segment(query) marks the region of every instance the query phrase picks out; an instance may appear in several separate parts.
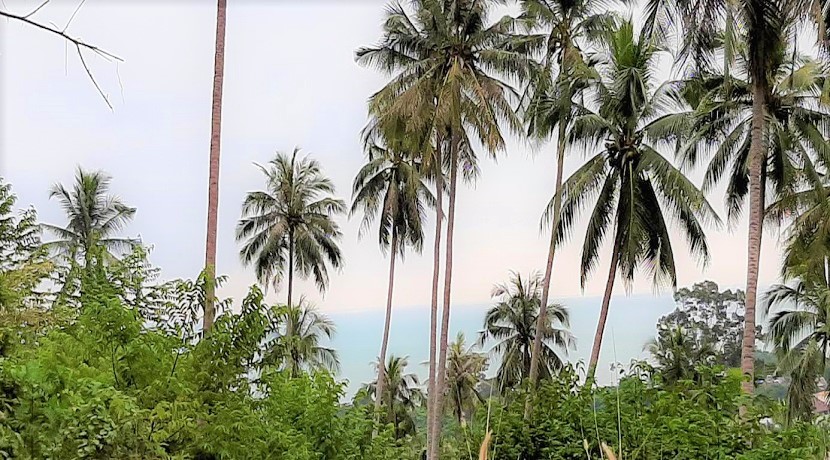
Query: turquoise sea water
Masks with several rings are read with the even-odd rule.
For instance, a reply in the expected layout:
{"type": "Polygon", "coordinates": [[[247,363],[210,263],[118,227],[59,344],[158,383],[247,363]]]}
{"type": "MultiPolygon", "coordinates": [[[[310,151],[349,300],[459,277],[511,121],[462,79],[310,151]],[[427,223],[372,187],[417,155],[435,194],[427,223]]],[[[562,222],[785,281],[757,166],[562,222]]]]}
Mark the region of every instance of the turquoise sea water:
{"type": "MultiPolygon", "coordinates": [[[[675,306],[670,294],[658,295],[644,295],[616,296],[612,300],[597,376],[600,384],[612,383],[610,367],[612,363],[617,362],[627,365],[631,360],[646,357],[642,347],[655,334],[655,325],[659,317],[673,310],[675,306]]],[[[339,352],[341,363],[340,378],[347,381],[349,396],[364,383],[374,379],[374,369],[372,365],[379,353],[384,317],[382,309],[362,312],[329,314],[339,328],[332,344],[339,352]]],[[[423,381],[427,373],[426,363],[429,344],[429,306],[419,307],[399,308],[393,312],[389,349],[389,353],[409,357],[410,371],[416,372],[423,381]]],[[[589,357],[601,302],[599,297],[556,299],[568,307],[571,315],[571,330],[577,341],[577,348],[569,353],[568,358],[571,362],[586,361],[589,357]]],[[[469,344],[474,341],[482,327],[484,315],[491,304],[474,305],[453,305],[451,314],[450,335],[452,340],[460,330],[464,333],[469,344]]]]}

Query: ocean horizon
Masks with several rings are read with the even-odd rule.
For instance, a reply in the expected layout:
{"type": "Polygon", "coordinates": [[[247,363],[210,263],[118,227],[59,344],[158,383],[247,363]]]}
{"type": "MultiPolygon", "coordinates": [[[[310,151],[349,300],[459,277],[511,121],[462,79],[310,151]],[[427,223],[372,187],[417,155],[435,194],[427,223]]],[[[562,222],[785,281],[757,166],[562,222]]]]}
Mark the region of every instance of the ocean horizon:
{"type": "MultiPolygon", "coordinates": [[[[670,293],[656,295],[642,294],[612,297],[608,319],[597,371],[597,380],[600,385],[614,384],[611,369],[612,364],[620,363],[626,366],[633,360],[648,357],[643,350],[647,342],[655,336],[657,320],[677,307],[670,293]]],[[[384,310],[368,310],[362,311],[328,313],[338,328],[331,344],[339,353],[341,368],[337,378],[347,382],[346,394],[349,398],[364,384],[373,380],[375,375],[374,363],[379,354],[384,318],[384,310]]],[[[393,310],[388,354],[408,357],[408,371],[418,375],[420,382],[425,382],[428,372],[429,328],[430,316],[429,305],[401,307],[393,310]]],[[[570,329],[576,340],[576,348],[569,351],[566,358],[570,363],[588,362],[601,304],[602,297],[553,298],[553,300],[566,306],[570,314],[570,329]]],[[[492,307],[492,303],[452,305],[449,339],[453,341],[459,331],[464,333],[468,344],[475,342],[482,328],[486,311],[492,307]]],[[[496,366],[491,365],[487,376],[494,375],[496,366]]],[[[490,344],[486,344],[482,351],[488,352],[490,344]]]]}

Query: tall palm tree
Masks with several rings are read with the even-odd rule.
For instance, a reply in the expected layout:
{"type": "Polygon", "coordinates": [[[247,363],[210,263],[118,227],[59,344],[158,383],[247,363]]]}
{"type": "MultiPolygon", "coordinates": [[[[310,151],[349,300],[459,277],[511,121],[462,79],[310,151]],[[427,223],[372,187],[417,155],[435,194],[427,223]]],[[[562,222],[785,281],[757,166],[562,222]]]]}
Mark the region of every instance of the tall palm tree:
{"type": "Polygon", "coordinates": [[[466,416],[472,412],[476,405],[484,400],[477,387],[484,379],[484,375],[487,365],[487,356],[475,350],[476,344],[466,346],[464,333],[459,332],[455,341],[449,345],[447,367],[447,386],[451,409],[457,420],[462,426],[466,424],[466,416]]]}
{"type": "MultiPolygon", "coordinates": [[[[415,156],[407,149],[405,136],[394,133],[383,142],[376,133],[368,133],[366,146],[368,161],[356,175],[353,186],[353,200],[350,216],[362,210],[364,216],[361,225],[361,234],[369,228],[376,217],[379,221],[378,230],[378,241],[383,251],[389,250],[390,258],[386,312],[379,361],[385,363],[391,322],[395,266],[397,256],[403,257],[408,245],[420,253],[423,242],[423,229],[424,205],[432,202],[432,195],[421,174],[415,156]]],[[[385,379],[383,375],[378,375],[375,411],[379,411],[385,388],[385,379]]],[[[384,366],[378,366],[379,372],[383,372],[384,366]]]]}
{"type": "Polygon", "coordinates": [[[788,389],[788,420],[811,419],[813,410],[812,397],[817,390],[816,383],[817,378],[823,375],[826,367],[830,342],[830,287],[826,282],[822,272],[811,276],[805,275],[803,279],[796,279],[792,283],[773,286],[764,299],[768,311],[777,307],[778,311],[770,318],[769,337],[778,356],[778,371],[790,375],[793,381],[788,389]]]}
{"type": "MultiPolygon", "coordinates": [[[[508,282],[494,286],[492,295],[498,301],[485,315],[484,328],[479,335],[479,342],[481,346],[489,340],[495,341],[490,353],[498,354],[501,363],[496,375],[500,389],[513,388],[529,377],[532,347],[538,330],[537,326],[541,303],[542,277],[536,272],[525,278],[514,272],[508,282]]],[[[563,355],[576,344],[569,330],[569,314],[566,308],[559,304],[549,304],[546,310],[547,315],[543,324],[541,360],[539,370],[541,378],[549,378],[563,366],[563,355]]]]}
{"type": "MultiPolygon", "coordinates": [[[[224,75],[225,37],[226,21],[226,6],[227,0],[217,0],[217,13],[214,64],[214,74],[212,96],[211,132],[209,164],[208,203],[206,239],[205,274],[207,280],[214,280],[215,276],[218,206],[218,189],[220,161],[222,96],[224,75]]],[[[211,328],[215,318],[215,285],[210,281],[206,286],[207,290],[204,308],[203,330],[206,334],[211,328]]]]}
{"type": "MultiPolygon", "coordinates": [[[[378,371],[378,376],[385,375],[388,380],[388,389],[381,398],[381,404],[385,411],[385,423],[393,425],[396,438],[400,439],[404,436],[414,434],[415,430],[415,423],[412,412],[424,401],[424,395],[419,387],[419,381],[416,374],[405,372],[408,362],[407,357],[390,356],[385,366],[376,365],[385,369],[378,371]]],[[[376,381],[365,385],[362,390],[371,397],[378,399],[378,379],[376,381]]]]}
{"type": "Polygon", "coordinates": [[[264,285],[281,283],[287,268],[288,274],[288,286],[287,305],[292,306],[292,294],[295,268],[302,277],[312,277],[321,291],[327,288],[329,281],[327,264],[338,270],[342,264],[342,255],[337,243],[341,236],[341,232],[333,217],[346,211],[344,202],[331,196],[335,192],[334,185],[322,172],[319,163],[308,156],[298,159],[299,148],[295,148],[291,155],[280,153],[265,166],[257,165],[266,178],[266,190],[247,193],[242,208],[242,217],[237,225],[236,234],[237,241],[244,241],[240,256],[244,264],[254,264],[257,279],[264,285]]]}
{"type": "Polygon", "coordinates": [[[581,281],[583,285],[597,264],[600,248],[610,230],[613,234],[610,267],[589,365],[589,382],[594,377],[617,271],[630,283],[639,267],[649,267],[656,286],[665,283],[676,286],[675,260],[666,217],[674,219],[687,240],[692,253],[708,261],[708,247],[701,223],[720,221],[700,190],[696,187],[657,150],[659,145],[678,136],[674,114],[667,111],[677,99],[672,83],[654,87],[653,71],[660,48],[658,42],[647,36],[645,29],[638,37],[630,20],[608,33],[602,41],[605,61],[601,66],[602,76],[595,84],[595,101],[580,108],[571,132],[572,140],[595,154],[567,180],[563,187],[562,218],[557,232],[560,238],[571,230],[576,216],[591,199],[595,201],[583,242],[581,261],[581,281]]]}
{"type": "MultiPolygon", "coordinates": [[[[716,52],[724,51],[723,60],[727,68],[734,63],[738,54],[734,52],[740,46],[746,46],[746,72],[750,83],[751,115],[746,165],[749,202],[746,306],[745,324],[742,348],[742,371],[745,376],[742,389],[751,394],[753,387],[757,286],[764,216],[764,166],[767,153],[767,122],[770,112],[769,94],[781,55],[785,52],[790,41],[796,35],[795,27],[806,19],[818,23],[822,32],[826,29],[829,2],[825,0],[689,0],[649,0],[646,5],[647,19],[645,30],[659,33],[666,30],[671,23],[682,26],[683,45],[680,54],[682,59],[692,58],[700,71],[716,60],[716,52]],[[723,50],[718,50],[721,35],[726,46],[723,50]]],[[[820,33],[820,37],[826,46],[826,34],[820,33]]]]}
{"type": "MultiPolygon", "coordinates": [[[[528,90],[528,106],[525,114],[529,135],[540,140],[547,140],[555,136],[557,140],[557,165],[554,196],[551,237],[542,287],[541,306],[537,327],[541,327],[545,318],[557,242],[555,230],[560,218],[564,161],[567,145],[567,132],[574,115],[574,98],[581,94],[587,79],[594,77],[591,67],[584,58],[582,49],[597,39],[602,31],[615,22],[614,14],[608,12],[608,2],[600,0],[522,0],[522,13],[518,19],[528,33],[527,39],[541,43],[541,65],[532,77],[528,90]]],[[[537,336],[533,346],[530,375],[531,384],[535,384],[538,377],[538,356],[541,350],[541,336],[537,336]]]]}
{"type": "Polygon", "coordinates": [[[322,340],[331,340],[336,330],[334,322],[301,297],[297,305],[287,305],[278,311],[274,319],[277,337],[266,352],[265,361],[270,364],[278,365],[285,370],[294,378],[298,377],[304,369],[324,369],[338,373],[340,365],[338,355],[335,349],[321,345],[322,340]]]}
{"type": "MultiPolygon", "coordinates": [[[[778,207],[786,206],[795,199],[794,194],[800,186],[806,185],[809,190],[822,183],[821,170],[830,162],[830,149],[825,138],[830,132],[830,112],[823,103],[828,73],[827,65],[800,55],[794,60],[790,52],[783,52],[769,58],[777,63],[765,98],[767,102],[765,132],[766,149],[762,163],[762,201],[766,207],[772,200],[782,200],[778,207]]],[[[691,133],[680,153],[683,163],[692,166],[698,162],[703,152],[711,153],[703,184],[703,191],[709,191],[727,176],[726,205],[730,222],[734,223],[740,216],[748,191],[748,168],[752,111],[751,84],[738,74],[726,74],[721,71],[702,73],[684,83],[684,98],[693,107],[691,133]]]]}
{"type": "MultiPolygon", "coordinates": [[[[428,130],[427,138],[436,137],[434,156],[428,160],[436,180],[436,195],[439,210],[441,205],[444,164],[449,171],[446,256],[441,331],[437,346],[431,346],[429,394],[430,435],[428,439],[430,460],[436,459],[441,420],[438,416],[443,400],[448,335],[452,277],[453,240],[458,174],[461,164],[465,172],[472,172],[475,158],[471,147],[473,138],[493,154],[505,147],[499,123],[505,120],[514,131],[520,131],[520,123],[512,108],[511,99],[517,96],[513,89],[495,75],[506,75],[519,79],[527,78],[530,66],[524,45],[511,39],[512,20],[503,20],[488,26],[486,21],[493,2],[489,0],[473,0],[465,2],[446,0],[416,0],[411,14],[399,4],[388,5],[383,38],[378,46],[357,50],[357,62],[375,66],[394,76],[391,82],[373,96],[373,105],[382,109],[378,117],[408,117],[413,130],[428,130]],[[437,368],[435,354],[438,347],[437,368]]],[[[438,273],[436,268],[433,279],[433,321],[437,329],[438,273]]],[[[436,222],[436,233],[440,233],[441,217],[436,222]]],[[[436,240],[435,257],[440,255],[440,246],[436,240]]]]}
{"type": "Polygon", "coordinates": [[[49,224],[41,224],[44,230],[58,238],[43,244],[46,248],[66,258],[70,264],[81,264],[85,267],[97,253],[96,249],[100,249],[107,261],[116,260],[118,255],[128,252],[138,243],[137,239],[119,237],[118,233],[130,222],[135,214],[136,209],[128,206],[118,197],[109,193],[112,177],[101,171],[86,171],[78,166],[74,182],[70,189],[59,183],[52,186],[48,196],[59,201],[68,221],[65,227],[49,224]]]}

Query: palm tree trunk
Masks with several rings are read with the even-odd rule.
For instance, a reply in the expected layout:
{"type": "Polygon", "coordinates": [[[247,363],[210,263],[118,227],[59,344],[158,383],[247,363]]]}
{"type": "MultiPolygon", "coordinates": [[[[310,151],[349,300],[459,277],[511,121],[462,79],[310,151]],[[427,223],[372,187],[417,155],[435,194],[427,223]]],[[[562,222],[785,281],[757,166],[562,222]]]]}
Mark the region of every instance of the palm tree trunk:
{"type": "Polygon", "coordinates": [[[750,209],[748,235],[747,280],[745,300],[745,322],[741,353],[741,368],[744,378],[742,385],[743,393],[752,393],[754,388],[754,355],[756,336],[756,307],[758,272],[759,268],[764,209],[762,183],[762,170],[764,166],[765,152],[764,138],[765,96],[764,87],[757,82],[753,84],[753,92],[750,151],[749,156],[749,203],[750,209]]]}
{"type": "MultiPolygon", "coordinates": [[[[540,309],[536,324],[536,332],[533,342],[529,375],[531,387],[535,387],[538,381],[539,367],[541,359],[542,331],[546,323],[549,290],[557,242],[556,238],[561,212],[562,187],[564,158],[566,145],[566,133],[564,119],[559,124],[557,158],[557,168],[554,201],[554,210],[549,250],[543,282],[540,309]]],[[[525,417],[529,416],[531,406],[529,397],[525,410],[525,417]]]]}
{"type": "Polygon", "coordinates": [[[390,259],[387,300],[385,322],[379,359],[378,376],[375,403],[375,413],[380,414],[381,403],[386,381],[385,369],[386,357],[392,313],[393,289],[394,284],[395,262],[397,254],[398,239],[397,230],[393,226],[390,248],[390,259]]]}
{"type": "Polygon", "coordinates": [[[288,282],[287,305],[288,307],[292,307],[293,282],[294,266],[294,232],[293,227],[289,232],[289,269],[288,282]]]}
{"type": "Polygon", "coordinates": [[[617,270],[617,266],[619,258],[619,250],[620,242],[618,236],[615,240],[609,271],[597,327],[591,353],[585,387],[589,390],[593,383],[595,376],[599,356],[605,327],[606,323],[617,270]]]}
{"type": "Polygon", "coordinates": [[[453,239],[455,215],[458,160],[458,139],[453,133],[450,148],[450,175],[447,229],[446,254],[441,331],[439,346],[439,357],[436,372],[435,394],[431,432],[432,436],[431,455],[430,460],[438,460],[440,448],[440,439],[442,420],[442,408],[446,375],[446,359],[448,344],[449,325],[451,302],[451,291],[453,255],[453,239]]]}
{"type": "Polygon", "coordinates": [[[443,216],[443,207],[442,202],[443,196],[442,140],[439,134],[436,141],[436,151],[435,155],[436,169],[436,220],[435,233],[431,307],[430,320],[429,376],[428,384],[427,417],[427,452],[431,452],[430,448],[432,440],[431,428],[433,423],[433,416],[435,404],[435,388],[437,345],[438,292],[440,275],[440,257],[441,235],[443,216]]]}
{"type": "Polygon", "coordinates": [[[218,189],[220,161],[220,147],[222,96],[224,73],[224,60],[226,17],[226,0],[218,0],[217,9],[214,74],[212,102],[211,134],[209,160],[209,179],[206,247],[205,265],[206,287],[203,326],[203,333],[207,334],[212,327],[215,317],[215,278],[218,202],[218,189]]]}

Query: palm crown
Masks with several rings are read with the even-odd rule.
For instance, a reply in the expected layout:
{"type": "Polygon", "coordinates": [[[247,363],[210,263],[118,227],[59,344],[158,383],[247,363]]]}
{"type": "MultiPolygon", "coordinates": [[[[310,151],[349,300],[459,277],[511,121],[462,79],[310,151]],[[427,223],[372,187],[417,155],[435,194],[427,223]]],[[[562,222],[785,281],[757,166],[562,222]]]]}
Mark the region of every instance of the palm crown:
{"type": "Polygon", "coordinates": [[[565,182],[562,215],[558,232],[561,238],[570,231],[577,215],[592,197],[595,201],[583,243],[581,263],[581,277],[583,286],[598,260],[599,249],[609,231],[613,232],[613,265],[619,268],[625,280],[631,280],[639,267],[650,267],[655,282],[668,281],[673,287],[676,283],[674,254],[669,234],[666,213],[677,222],[693,253],[708,261],[708,250],[702,223],[720,221],[700,190],[696,187],[658,151],[659,144],[676,138],[680,134],[672,129],[677,126],[667,108],[676,104],[675,85],[665,84],[655,89],[651,78],[659,46],[645,36],[635,37],[633,23],[626,22],[605,37],[603,43],[606,54],[602,77],[595,82],[595,98],[593,106],[581,106],[571,134],[572,141],[590,151],[599,147],[598,151],[565,182]]]}
{"type": "MultiPolygon", "coordinates": [[[[500,388],[512,388],[529,376],[532,344],[537,332],[536,328],[541,296],[541,277],[537,272],[524,279],[520,274],[513,273],[508,283],[497,285],[493,288],[492,296],[499,301],[485,314],[484,327],[479,336],[479,343],[483,344],[488,340],[496,341],[490,352],[500,355],[501,363],[496,375],[500,388]]],[[[563,365],[563,359],[561,355],[574,346],[574,338],[568,330],[569,324],[569,313],[563,305],[552,304],[547,306],[547,316],[542,334],[542,348],[540,364],[540,378],[548,378],[563,365]]]]}
{"type": "Polygon", "coordinates": [[[291,289],[294,268],[304,277],[312,276],[320,290],[325,290],[329,282],[327,264],[338,269],[342,263],[342,255],[337,243],[341,236],[339,225],[332,218],[345,211],[344,201],[329,196],[336,191],[331,181],[323,175],[318,162],[308,157],[297,158],[300,149],[295,149],[291,155],[280,153],[265,166],[257,165],[266,177],[266,190],[248,193],[243,204],[243,216],[238,224],[236,232],[237,240],[244,241],[240,254],[242,262],[255,265],[256,275],[260,282],[276,284],[282,280],[287,267],[289,274],[289,294],[291,289]]]}
{"type": "Polygon", "coordinates": [[[118,254],[129,251],[131,247],[138,243],[137,239],[124,238],[117,235],[133,218],[136,209],[128,206],[116,196],[109,193],[112,177],[100,171],[88,172],[79,167],[76,171],[75,180],[70,190],[62,184],[56,184],[50,189],[49,197],[58,199],[68,220],[66,228],[50,224],[42,224],[43,229],[59,238],[43,244],[48,248],[67,258],[74,263],[80,258],[85,264],[93,256],[95,248],[101,248],[106,258],[113,261],[118,254]]]}

